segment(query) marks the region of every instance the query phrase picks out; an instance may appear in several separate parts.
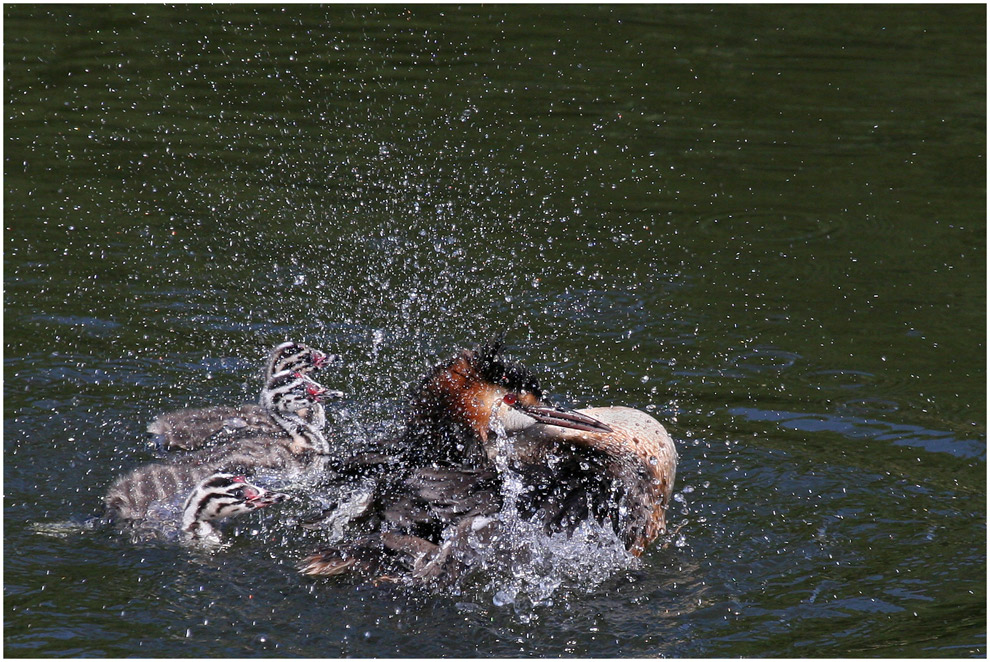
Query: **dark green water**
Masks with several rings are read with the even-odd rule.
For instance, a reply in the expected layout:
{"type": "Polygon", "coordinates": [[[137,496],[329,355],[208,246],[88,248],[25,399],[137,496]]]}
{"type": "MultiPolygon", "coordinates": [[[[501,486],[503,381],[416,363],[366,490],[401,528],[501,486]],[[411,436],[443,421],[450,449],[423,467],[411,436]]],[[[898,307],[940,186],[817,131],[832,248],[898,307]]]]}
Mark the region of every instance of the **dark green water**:
{"type": "Polygon", "coordinates": [[[986,656],[986,8],[982,6],[596,6],[78,7],[7,5],[4,9],[4,653],[9,656],[986,656]],[[558,588],[547,605],[495,604],[491,585],[455,595],[300,578],[292,564],[313,545],[272,512],[231,530],[232,547],[212,556],[172,547],[135,547],[105,532],[40,535],[35,526],[94,514],[112,477],[157,455],[141,434],[152,415],[174,407],[254,399],[265,348],[290,337],[338,352],[346,362],[321,381],[350,394],[332,423],[340,440],[369,438],[393,425],[406,388],[428,365],[510,323],[512,354],[537,370],[559,400],[578,405],[624,404],[649,410],[671,430],[681,452],[673,523],[681,536],[601,583],[575,581],[558,588]]]}

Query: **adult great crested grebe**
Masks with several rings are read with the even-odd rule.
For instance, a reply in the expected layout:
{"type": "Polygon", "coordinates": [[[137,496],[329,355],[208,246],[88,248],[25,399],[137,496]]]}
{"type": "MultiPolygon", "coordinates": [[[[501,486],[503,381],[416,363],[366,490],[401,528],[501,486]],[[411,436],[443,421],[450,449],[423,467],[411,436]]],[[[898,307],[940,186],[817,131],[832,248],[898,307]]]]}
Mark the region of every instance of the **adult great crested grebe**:
{"type": "MultiPolygon", "coordinates": [[[[147,430],[165,450],[192,450],[233,436],[251,432],[264,433],[277,433],[280,428],[265,408],[262,402],[235,406],[214,406],[202,408],[185,408],[162,414],[148,425],[147,430]]],[[[302,343],[288,341],[280,344],[272,349],[267,360],[264,379],[266,384],[276,373],[289,372],[307,375],[326,366],[333,357],[302,343]]],[[[342,393],[338,391],[327,391],[325,397],[343,397],[342,393]]]]}
{"type": "Polygon", "coordinates": [[[304,574],[331,576],[359,570],[367,574],[404,574],[415,581],[447,581],[471,565],[471,547],[497,536],[499,518],[507,499],[505,480],[509,474],[522,485],[511,498],[520,516],[541,524],[547,532],[570,531],[589,518],[611,527],[630,553],[637,556],[666,529],[665,514],[672,494],[677,457],[673,442],[661,424],[644,412],[622,406],[568,411],[548,404],[533,374],[520,364],[505,360],[500,339],[471,350],[464,350],[423,377],[413,394],[403,434],[343,464],[342,472],[377,476],[378,482],[363,512],[355,520],[357,531],[352,540],[316,551],[298,565],[304,574]]]}

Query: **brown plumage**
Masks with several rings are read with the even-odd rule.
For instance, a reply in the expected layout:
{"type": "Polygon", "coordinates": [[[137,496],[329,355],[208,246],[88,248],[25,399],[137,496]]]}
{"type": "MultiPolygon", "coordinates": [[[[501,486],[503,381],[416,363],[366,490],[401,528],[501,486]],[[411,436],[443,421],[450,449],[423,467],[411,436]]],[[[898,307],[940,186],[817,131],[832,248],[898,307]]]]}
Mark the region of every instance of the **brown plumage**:
{"type": "Polygon", "coordinates": [[[467,539],[494,535],[505,499],[502,482],[505,471],[511,471],[524,485],[515,505],[522,516],[542,523],[548,532],[568,531],[589,517],[612,526],[631,554],[638,555],[665,530],[665,513],[672,491],[677,458],[673,443],[660,423],[644,412],[620,406],[570,411],[550,406],[533,375],[521,365],[503,360],[498,341],[472,351],[466,350],[430,372],[414,392],[404,433],[383,445],[378,464],[356,458],[356,465],[375,467],[380,473],[378,486],[357,526],[364,533],[350,543],[318,551],[304,559],[299,568],[307,575],[334,575],[357,570],[367,573],[405,573],[417,581],[449,580],[470,565],[470,554],[464,554],[467,539]]]}

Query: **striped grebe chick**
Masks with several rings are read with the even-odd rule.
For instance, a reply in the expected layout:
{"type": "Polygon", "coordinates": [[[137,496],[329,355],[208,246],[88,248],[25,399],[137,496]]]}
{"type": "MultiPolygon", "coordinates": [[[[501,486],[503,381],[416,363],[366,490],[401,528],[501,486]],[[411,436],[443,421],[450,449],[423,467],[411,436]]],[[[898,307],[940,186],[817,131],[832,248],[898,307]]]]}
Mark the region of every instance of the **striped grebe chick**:
{"type": "Polygon", "coordinates": [[[129,533],[134,540],[139,541],[161,538],[175,538],[182,541],[195,541],[211,545],[221,542],[218,521],[224,518],[247,513],[283,501],[287,496],[247,482],[246,478],[228,473],[211,471],[208,467],[188,465],[175,466],[154,464],[139,468],[116,482],[107,493],[105,519],[129,533]]]}
{"type": "Polygon", "coordinates": [[[322,474],[321,459],[328,456],[329,445],[321,431],[325,418],[320,400],[326,389],[301,373],[283,372],[273,376],[263,389],[262,402],[279,427],[276,432],[255,432],[193,452],[171,457],[169,461],[154,463],[138,467],[116,481],[105,496],[108,519],[126,524],[133,530],[160,528],[157,514],[174,512],[176,503],[190,497],[201,483],[215,473],[256,475],[260,471],[278,478],[295,477],[310,470],[322,474]]]}
{"type": "Polygon", "coordinates": [[[214,523],[228,517],[244,514],[283,501],[287,495],[269,491],[259,486],[249,483],[245,477],[224,473],[215,473],[199,483],[186,500],[183,510],[181,522],[181,530],[184,538],[200,541],[219,542],[219,531],[214,523]]]}
{"type": "Polygon", "coordinates": [[[276,430],[250,430],[234,436],[230,440],[179,456],[178,462],[217,467],[228,471],[253,473],[262,469],[283,477],[297,477],[303,474],[320,474],[330,460],[331,447],[322,431],[326,420],[322,399],[332,392],[301,373],[285,371],[272,376],[262,391],[261,403],[277,426],[276,430]]]}
{"type": "MultiPolygon", "coordinates": [[[[146,429],[165,450],[192,450],[245,433],[278,433],[280,427],[272,418],[262,403],[234,406],[214,406],[202,408],[185,408],[159,415],[146,429]]],[[[326,366],[334,357],[301,343],[289,341],[281,344],[272,349],[267,360],[264,379],[266,384],[275,374],[289,372],[307,375],[326,366]]],[[[336,391],[327,391],[324,398],[342,397],[343,393],[336,391]]]]}

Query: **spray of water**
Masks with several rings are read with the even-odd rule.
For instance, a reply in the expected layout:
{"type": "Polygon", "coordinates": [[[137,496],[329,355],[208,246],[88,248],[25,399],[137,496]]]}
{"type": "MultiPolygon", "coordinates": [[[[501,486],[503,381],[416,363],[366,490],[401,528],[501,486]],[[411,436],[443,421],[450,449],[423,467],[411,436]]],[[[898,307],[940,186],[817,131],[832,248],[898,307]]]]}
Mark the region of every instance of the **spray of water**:
{"type": "Polygon", "coordinates": [[[562,589],[590,590],[618,572],[633,567],[638,560],[628,553],[623,543],[613,529],[592,519],[582,522],[571,531],[548,533],[541,522],[525,517],[519,510],[519,500],[528,488],[517,471],[513,469],[514,449],[511,438],[496,424],[496,466],[502,480],[503,505],[497,516],[478,530],[471,544],[480,555],[484,578],[483,591],[496,606],[511,606],[520,617],[529,618],[532,608],[550,604],[554,595],[562,589]]]}

